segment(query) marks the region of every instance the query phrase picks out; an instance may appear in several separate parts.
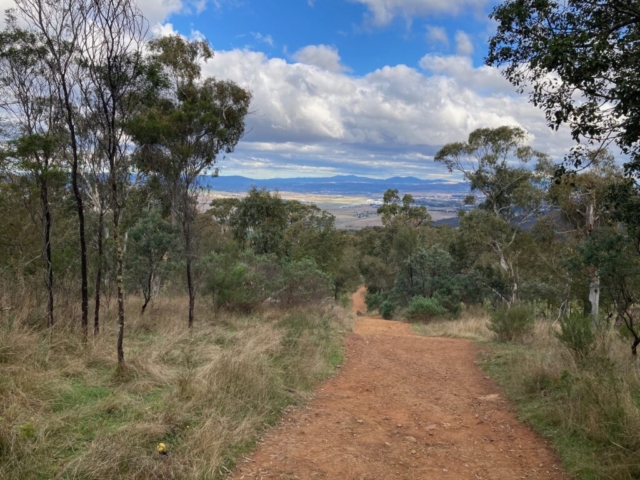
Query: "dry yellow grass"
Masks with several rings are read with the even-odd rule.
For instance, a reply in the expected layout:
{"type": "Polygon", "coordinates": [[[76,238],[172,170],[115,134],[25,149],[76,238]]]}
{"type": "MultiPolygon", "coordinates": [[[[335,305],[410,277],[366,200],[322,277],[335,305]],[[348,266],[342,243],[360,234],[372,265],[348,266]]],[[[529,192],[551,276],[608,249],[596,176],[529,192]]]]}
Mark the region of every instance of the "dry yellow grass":
{"type": "Polygon", "coordinates": [[[428,336],[438,336],[460,338],[465,338],[480,341],[488,341],[493,339],[494,335],[488,328],[489,316],[483,311],[479,309],[474,309],[471,311],[465,311],[458,319],[452,320],[438,320],[426,323],[411,324],[416,333],[428,336]]]}
{"type": "Polygon", "coordinates": [[[350,315],[343,308],[327,305],[285,312],[267,311],[251,316],[213,315],[206,304],[201,303],[193,333],[186,328],[186,303],[184,298],[157,298],[143,318],[138,315],[139,302],[133,298],[127,305],[129,323],[125,343],[127,368],[116,373],[114,312],[106,312],[102,335],[83,346],[76,331],[62,321],[51,333],[28,326],[28,313],[23,309],[0,316],[0,478],[82,478],[101,479],[124,478],[222,478],[236,458],[251,447],[262,430],[277,419],[286,406],[306,400],[315,384],[326,377],[341,360],[341,340],[350,323],[350,315]],[[161,441],[168,447],[168,455],[160,455],[155,448],[161,441]]]}

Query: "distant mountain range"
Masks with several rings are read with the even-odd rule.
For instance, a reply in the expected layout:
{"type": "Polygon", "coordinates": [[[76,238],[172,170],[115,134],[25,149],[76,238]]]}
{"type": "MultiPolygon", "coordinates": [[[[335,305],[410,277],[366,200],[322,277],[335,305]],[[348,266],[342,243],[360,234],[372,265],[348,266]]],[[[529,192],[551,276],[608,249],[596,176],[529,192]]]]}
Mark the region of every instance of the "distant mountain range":
{"type": "Polygon", "coordinates": [[[239,176],[221,176],[217,177],[201,176],[200,181],[201,185],[214,191],[238,193],[248,191],[253,185],[260,189],[276,190],[288,192],[314,194],[363,195],[380,195],[390,188],[398,189],[400,193],[447,194],[464,194],[469,192],[469,184],[465,182],[450,182],[443,180],[425,180],[414,177],[394,177],[387,179],[376,179],[352,175],[327,177],[255,179],[239,176]]]}

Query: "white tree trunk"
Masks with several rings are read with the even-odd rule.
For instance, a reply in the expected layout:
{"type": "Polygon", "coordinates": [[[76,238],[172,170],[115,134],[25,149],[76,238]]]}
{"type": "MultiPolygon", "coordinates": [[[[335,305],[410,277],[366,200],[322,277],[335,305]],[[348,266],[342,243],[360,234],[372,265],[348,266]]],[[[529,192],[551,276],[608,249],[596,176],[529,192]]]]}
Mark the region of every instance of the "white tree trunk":
{"type": "Polygon", "coordinates": [[[598,326],[599,310],[600,284],[600,278],[597,274],[590,280],[589,291],[589,300],[591,304],[591,311],[592,319],[594,326],[598,326]]]}

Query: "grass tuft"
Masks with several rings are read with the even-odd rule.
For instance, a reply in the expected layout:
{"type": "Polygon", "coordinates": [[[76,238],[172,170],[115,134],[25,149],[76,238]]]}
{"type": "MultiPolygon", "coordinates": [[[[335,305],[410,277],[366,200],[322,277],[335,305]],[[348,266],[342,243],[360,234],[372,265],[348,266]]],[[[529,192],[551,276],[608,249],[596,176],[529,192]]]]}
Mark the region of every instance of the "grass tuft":
{"type": "Polygon", "coordinates": [[[186,298],[158,298],[142,318],[138,315],[139,301],[127,302],[128,322],[125,346],[126,367],[118,368],[115,352],[116,321],[113,312],[105,312],[106,322],[99,337],[83,346],[74,327],[59,325],[51,333],[33,328],[15,316],[0,319],[0,478],[90,478],[95,479],[224,478],[239,456],[251,450],[263,430],[277,420],[287,406],[307,401],[315,385],[333,372],[336,363],[340,363],[343,334],[350,328],[350,315],[343,308],[327,305],[283,312],[267,311],[250,316],[220,314],[214,317],[206,304],[201,306],[193,332],[188,331],[185,318],[186,298]],[[168,455],[162,455],[155,449],[160,442],[167,446],[168,455]]]}

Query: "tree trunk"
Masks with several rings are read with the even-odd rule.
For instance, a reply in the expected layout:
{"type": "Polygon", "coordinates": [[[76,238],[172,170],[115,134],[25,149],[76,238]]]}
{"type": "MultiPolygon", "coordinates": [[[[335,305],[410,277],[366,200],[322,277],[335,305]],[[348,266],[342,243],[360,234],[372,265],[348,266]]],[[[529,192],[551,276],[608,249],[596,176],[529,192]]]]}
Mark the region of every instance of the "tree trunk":
{"type": "Polygon", "coordinates": [[[640,346],[640,338],[636,338],[633,343],[632,346],[632,353],[634,357],[637,356],[637,348],[639,344],[640,346]]]}
{"type": "MultiPolygon", "coordinates": [[[[599,303],[600,291],[600,278],[595,268],[591,276],[589,288],[589,300],[591,304],[591,315],[594,326],[598,326],[599,303]]],[[[586,217],[587,236],[590,237],[595,226],[596,221],[595,210],[595,196],[593,196],[587,208],[586,217]]]]}
{"type": "Polygon", "coordinates": [[[47,268],[46,283],[48,295],[47,316],[47,324],[50,329],[54,324],[54,302],[53,281],[54,279],[52,261],[51,236],[51,228],[52,222],[48,194],[48,188],[45,180],[41,178],[41,186],[40,190],[43,212],[43,221],[44,225],[43,234],[43,244],[47,268]]]}
{"type": "MultiPolygon", "coordinates": [[[[115,207],[113,212],[114,220],[114,243],[116,251],[116,281],[118,312],[118,324],[119,326],[117,344],[117,353],[119,366],[125,363],[123,345],[125,320],[124,303],[123,256],[124,258],[119,229],[120,211],[119,207],[115,207]]],[[[113,188],[116,189],[115,185],[113,188]]]]}
{"type": "Polygon", "coordinates": [[[104,218],[104,213],[101,207],[99,215],[97,247],[98,247],[98,261],[95,284],[95,299],[94,322],[94,336],[98,336],[100,329],[100,324],[99,320],[100,314],[100,302],[102,278],[103,254],[103,240],[104,218]]]}
{"type": "Polygon", "coordinates": [[[88,272],[87,251],[85,231],[85,222],[83,201],[81,188],[79,184],[79,155],[75,129],[73,108],[71,104],[71,95],[67,85],[65,76],[62,74],[63,101],[66,112],[66,120],[69,130],[69,134],[71,142],[72,158],[72,189],[75,197],[78,219],[81,260],[81,324],[83,339],[86,342],[88,338],[88,272]]]}
{"type": "Polygon", "coordinates": [[[509,302],[509,306],[515,305],[519,298],[519,294],[518,281],[512,265],[507,259],[502,249],[497,243],[494,248],[498,252],[500,261],[500,266],[505,272],[508,276],[511,283],[511,298],[509,302]]]}
{"type": "Polygon", "coordinates": [[[146,309],[149,303],[152,296],[152,291],[153,273],[150,273],[148,277],[147,286],[147,290],[143,289],[143,293],[144,301],[143,306],[142,304],[140,315],[144,315],[146,309]]]}
{"type": "Polygon", "coordinates": [[[192,218],[191,205],[189,201],[189,184],[184,187],[184,198],[177,200],[183,202],[182,206],[184,210],[182,212],[182,227],[184,238],[186,265],[186,276],[189,300],[188,323],[189,330],[193,328],[195,304],[196,293],[196,289],[194,284],[192,268],[192,239],[192,218]]]}
{"type": "Polygon", "coordinates": [[[194,317],[195,299],[196,294],[194,284],[193,285],[191,262],[191,258],[189,253],[186,260],[186,265],[187,283],[188,289],[189,301],[188,324],[190,330],[193,326],[194,317]]]}
{"type": "Polygon", "coordinates": [[[88,338],[88,295],[87,252],[85,233],[85,225],[83,201],[81,192],[78,185],[77,174],[77,162],[74,161],[74,171],[72,184],[77,207],[77,211],[79,222],[79,234],[81,254],[81,324],[83,340],[86,342],[88,338]]]}
{"type": "Polygon", "coordinates": [[[591,278],[589,289],[589,299],[591,306],[591,311],[592,321],[594,326],[598,327],[599,309],[600,285],[600,277],[597,275],[591,278]]]}

